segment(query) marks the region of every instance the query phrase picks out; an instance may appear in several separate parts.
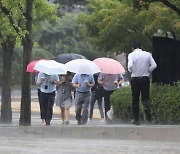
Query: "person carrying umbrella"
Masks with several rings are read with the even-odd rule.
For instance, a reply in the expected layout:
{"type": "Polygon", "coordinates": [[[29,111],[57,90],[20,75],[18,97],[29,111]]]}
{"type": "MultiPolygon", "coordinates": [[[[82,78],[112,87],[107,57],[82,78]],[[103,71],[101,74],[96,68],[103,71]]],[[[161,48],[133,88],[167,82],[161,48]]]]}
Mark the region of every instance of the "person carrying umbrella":
{"type": "Polygon", "coordinates": [[[101,122],[104,122],[104,113],[102,105],[103,95],[103,87],[100,85],[99,85],[97,80],[99,75],[99,73],[97,73],[92,76],[94,76],[95,84],[91,89],[91,99],[90,106],[89,121],[91,121],[93,117],[93,115],[94,105],[96,101],[97,101],[100,114],[101,118],[101,122]]]}
{"type": "Polygon", "coordinates": [[[108,74],[100,73],[98,79],[98,83],[103,86],[103,91],[104,101],[105,115],[106,123],[110,123],[112,121],[108,118],[107,113],[111,108],[111,106],[110,97],[113,92],[118,89],[121,84],[124,80],[122,75],[120,74],[108,74]]]}
{"type": "Polygon", "coordinates": [[[94,80],[93,75],[87,74],[75,74],[72,80],[72,85],[75,89],[76,87],[75,100],[75,106],[76,118],[78,122],[77,124],[79,125],[83,125],[87,124],[88,114],[88,109],[90,101],[90,91],[91,87],[93,87],[95,83],[94,80]]]}
{"type": "Polygon", "coordinates": [[[41,71],[38,75],[37,82],[36,82],[39,87],[40,85],[40,89],[41,93],[40,94],[42,106],[41,110],[42,114],[42,119],[44,119],[45,123],[42,124],[48,126],[49,126],[52,118],[53,112],[53,108],[55,97],[56,85],[59,80],[59,79],[58,75],[49,75],[42,72],[41,71]]]}
{"type": "Polygon", "coordinates": [[[68,125],[69,123],[70,110],[69,109],[72,105],[72,95],[71,93],[72,89],[72,85],[71,80],[72,82],[72,76],[73,76],[71,72],[67,72],[66,75],[62,75],[60,76],[60,80],[61,81],[57,82],[57,90],[56,105],[60,107],[61,112],[61,116],[63,123],[63,124],[68,125]]]}
{"type": "MultiPolygon", "coordinates": [[[[45,120],[42,115],[42,107],[41,94],[41,85],[37,85],[37,88],[38,94],[38,98],[40,110],[40,114],[42,122],[42,125],[45,125],[45,120]]],[[[34,80],[36,84],[37,84],[37,81],[39,72],[37,72],[36,71],[34,80]]]]}

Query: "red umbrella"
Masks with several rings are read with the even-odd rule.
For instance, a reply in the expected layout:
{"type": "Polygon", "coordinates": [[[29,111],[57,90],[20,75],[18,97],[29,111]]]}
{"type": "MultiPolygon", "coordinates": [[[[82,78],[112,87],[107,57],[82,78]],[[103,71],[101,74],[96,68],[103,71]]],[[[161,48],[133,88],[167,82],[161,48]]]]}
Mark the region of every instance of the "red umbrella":
{"type": "Polygon", "coordinates": [[[111,58],[107,58],[103,57],[104,58],[98,58],[93,61],[98,65],[101,70],[102,73],[107,74],[121,74],[125,72],[125,70],[123,66],[117,61],[111,58]]]}
{"type": "Polygon", "coordinates": [[[38,60],[34,60],[32,61],[27,65],[26,72],[31,72],[34,73],[39,71],[35,70],[34,69],[34,68],[37,62],[44,60],[46,59],[40,59],[38,60]]]}

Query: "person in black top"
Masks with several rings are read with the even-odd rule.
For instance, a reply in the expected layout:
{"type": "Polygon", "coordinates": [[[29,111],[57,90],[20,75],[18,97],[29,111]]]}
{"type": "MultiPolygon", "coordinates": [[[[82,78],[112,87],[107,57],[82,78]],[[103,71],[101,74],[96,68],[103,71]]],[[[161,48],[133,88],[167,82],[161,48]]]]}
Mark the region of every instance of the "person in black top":
{"type": "Polygon", "coordinates": [[[90,108],[89,121],[91,121],[93,116],[93,111],[95,102],[97,101],[100,114],[101,117],[101,121],[104,121],[104,113],[102,105],[103,93],[103,89],[101,85],[99,85],[97,81],[99,73],[95,74],[94,75],[95,84],[94,87],[91,88],[91,97],[90,108]]]}

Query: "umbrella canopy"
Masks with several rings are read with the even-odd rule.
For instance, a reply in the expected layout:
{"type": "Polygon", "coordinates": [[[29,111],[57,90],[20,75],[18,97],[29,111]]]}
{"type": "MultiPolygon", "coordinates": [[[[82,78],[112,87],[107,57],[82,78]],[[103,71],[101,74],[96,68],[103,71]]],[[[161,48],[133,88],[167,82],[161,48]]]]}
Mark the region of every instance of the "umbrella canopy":
{"type": "Polygon", "coordinates": [[[67,71],[66,70],[64,64],[59,63],[53,60],[45,60],[47,61],[43,61],[37,62],[34,68],[36,70],[40,72],[42,72],[49,75],[62,74],[66,74],[67,71]]]}
{"type": "Polygon", "coordinates": [[[117,61],[111,58],[107,58],[103,57],[104,58],[98,58],[93,61],[93,62],[97,64],[101,70],[102,73],[107,74],[121,74],[125,72],[125,70],[123,66],[117,61]]]}
{"type": "Polygon", "coordinates": [[[63,53],[65,54],[61,54],[56,57],[55,60],[56,61],[64,64],[72,60],[79,59],[88,59],[82,55],[74,53],[63,53]]]}
{"type": "Polygon", "coordinates": [[[92,61],[85,59],[78,59],[70,61],[65,64],[66,70],[74,73],[81,74],[94,74],[100,72],[100,68],[92,61]]]}
{"type": "Polygon", "coordinates": [[[35,73],[39,71],[35,70],[34,69],[34,68],[37,62],[44,60],[46,59],[40,59],[38,60],[34,60],[32,61],[27,65],[26,72],[30,72],[35,73]]]}

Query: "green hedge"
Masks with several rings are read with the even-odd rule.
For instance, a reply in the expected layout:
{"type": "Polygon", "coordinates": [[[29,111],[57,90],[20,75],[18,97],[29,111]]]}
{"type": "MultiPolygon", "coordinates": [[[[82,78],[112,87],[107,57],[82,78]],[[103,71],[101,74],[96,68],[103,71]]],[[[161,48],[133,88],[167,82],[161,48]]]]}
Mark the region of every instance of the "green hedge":
{"type": "MultiPolygon", "coordinates": [[[[155,124],[180,124],[180,82],[173,86],[169,85],[152,84],[150,88],[150,98],[151,104],[152,122],[155,124]]],[[[132,116],[132,114],[131,99],[132,101],[130,85],[129,87],[123,87],[112,94],[111,99],[112,104],[114,111],[115,117],[119,120],[123,121],[127,121],[131,120],[132,116]]],[[[144,113],[144,109],[142,104],[140,101],[140,120],[142,121],[146,121],[144,113]]]]}

